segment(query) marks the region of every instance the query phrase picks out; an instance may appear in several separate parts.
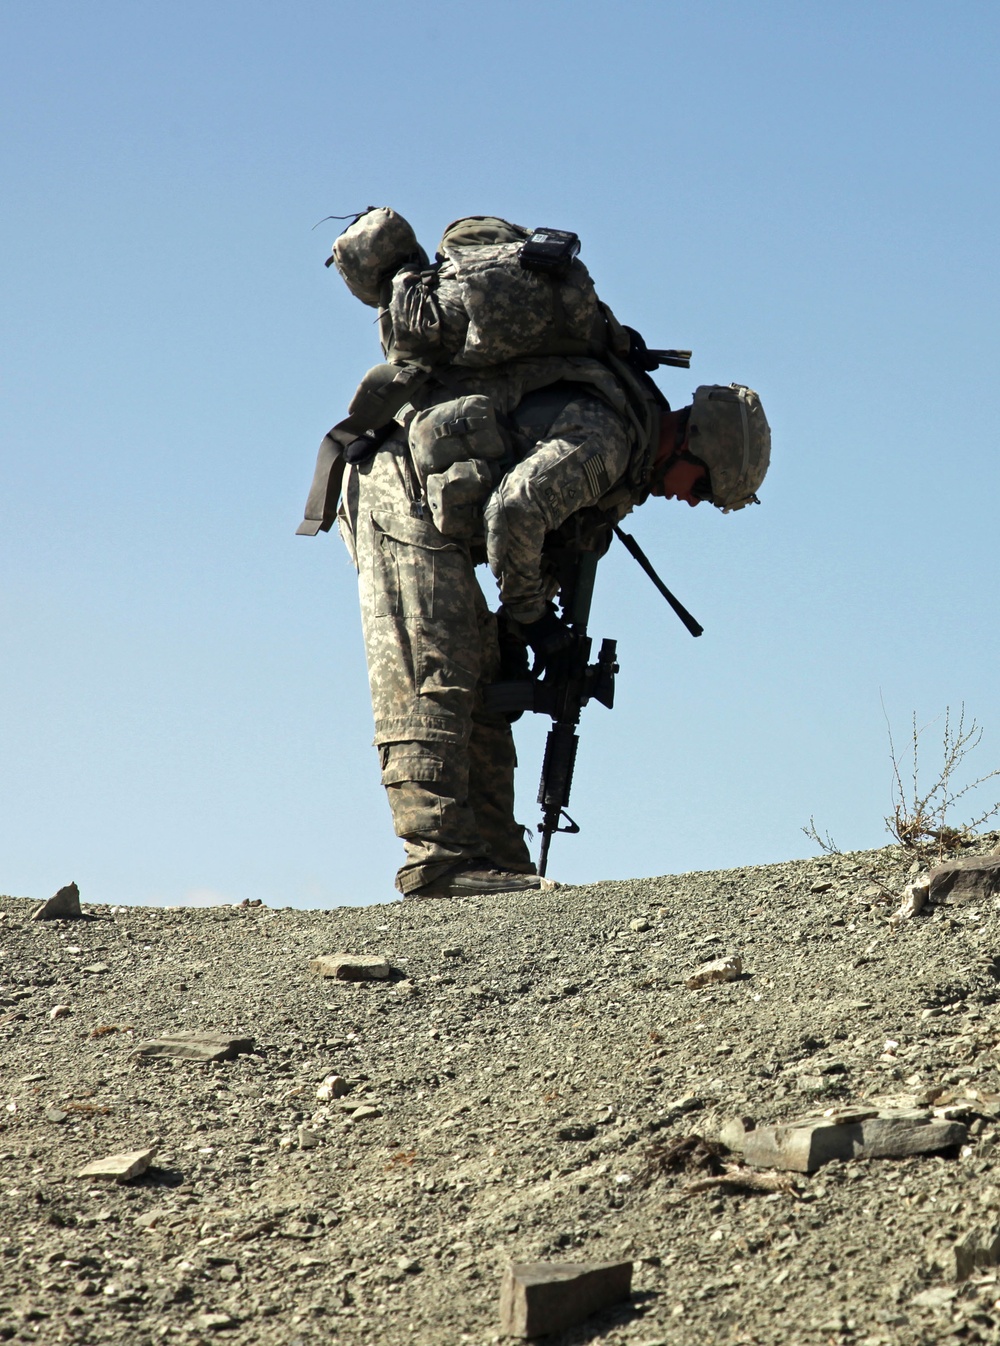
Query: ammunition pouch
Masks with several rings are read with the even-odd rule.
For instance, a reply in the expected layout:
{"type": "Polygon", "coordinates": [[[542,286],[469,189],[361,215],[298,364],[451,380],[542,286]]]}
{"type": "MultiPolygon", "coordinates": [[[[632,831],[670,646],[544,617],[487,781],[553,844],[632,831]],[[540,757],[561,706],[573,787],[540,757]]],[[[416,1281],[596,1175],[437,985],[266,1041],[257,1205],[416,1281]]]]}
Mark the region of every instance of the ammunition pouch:
{"type": "Polygon", "coordinates": [[[497,463],[507,452],[507,446],[499,427],[492,401],[484,395],[468,395],[435,405],[414,415],[407,426],[411,454],[418,478],[426,490],[430,478],[447,470],[454,464],[478,460],[497,463]]]}
{"type": "Polygon", "coordinates": [[[494,484],[494,478],[487,463],[478,459],[454,463],[445,471],[434,473],[427,479],[426,488],[427,503],[435,526],[445,536],[469,540],[482,533],[482,507],[494,484]]]}

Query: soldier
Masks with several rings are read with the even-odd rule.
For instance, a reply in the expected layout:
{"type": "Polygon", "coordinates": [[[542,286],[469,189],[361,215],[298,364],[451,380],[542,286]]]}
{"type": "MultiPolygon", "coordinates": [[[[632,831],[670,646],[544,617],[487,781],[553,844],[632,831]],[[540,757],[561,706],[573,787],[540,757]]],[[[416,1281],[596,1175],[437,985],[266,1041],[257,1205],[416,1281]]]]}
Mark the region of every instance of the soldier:
{"type": "MultiPolygon", "coordinates": [[[[696,506],[706,500],[727,512],[753,501],[769,462],[769,433],[757,395],[737,385],[698,389],[692,406],[674,412],[630,353],[629,337],[595,296],[592,314],[562,282],[562,334],[516,331],[528,304],[503,288],[537,280],[504,276],[498,264],[483,283],[484,259],[516,257],[529,232],[486,216],[460,221],[447,230],[433,268],[409,228],[393,211],[368,211],[340,237],[333,258],[354,293],[380,310],[383,348],[390,362],[369,372],[337,441],[348,444],[338,525],[356,567],[382,781],[405,856],[395,884],[405,898],[434,898],[549,887],[537,874],[514,814],[515,751],[509,720],[487,709],[483,689],[534,654],[534,672],[564,649],[568,634],[554,604],[559,582],[548,559],[553,542],[604,552],[612,525],[652,494],[696,506]],[[486,560],[499,586],[500,609],[492,613],[474,572],[486,560]],[[482,292],[476,296],[461,268],[474,259],[482,292]],[[375,404],[385,423],[359,435],[375,404]],[[583,350],[568,324],[589,324],[583,350]],[[498,314],[498,338],[486,330],[498,314]],[[478,301],[487,316],[476,326],[478,301]]],[[[302,524],[305,533],[329,526],[330,491],[324,478],[325,521],[302,524]]],[[[558,281],[546,276],[541,291],[547,296],[558,281]]],[[[567,272],[582,289],[575,260],[567,272]]]]}

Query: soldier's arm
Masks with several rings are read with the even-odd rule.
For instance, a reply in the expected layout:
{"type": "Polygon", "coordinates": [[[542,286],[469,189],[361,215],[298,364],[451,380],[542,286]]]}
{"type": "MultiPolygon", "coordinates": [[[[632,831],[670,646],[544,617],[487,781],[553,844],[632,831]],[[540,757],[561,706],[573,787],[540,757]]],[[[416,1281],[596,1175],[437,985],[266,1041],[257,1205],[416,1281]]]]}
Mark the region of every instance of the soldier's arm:
{"type": "Polygon", "coordinates": [[[567,413],[519,464],[509,471],[488,500],[484,512],[488,560],[499,583],[501,602],[516,620],[529,623],[540,619],[549,596],[542,570],[542,550],[546,534],[562,525],[574,512],[596,503],[622,478],[629,464],[630,446],[624,423],[609,407],[590,398],[567,407],[567,413]]]}

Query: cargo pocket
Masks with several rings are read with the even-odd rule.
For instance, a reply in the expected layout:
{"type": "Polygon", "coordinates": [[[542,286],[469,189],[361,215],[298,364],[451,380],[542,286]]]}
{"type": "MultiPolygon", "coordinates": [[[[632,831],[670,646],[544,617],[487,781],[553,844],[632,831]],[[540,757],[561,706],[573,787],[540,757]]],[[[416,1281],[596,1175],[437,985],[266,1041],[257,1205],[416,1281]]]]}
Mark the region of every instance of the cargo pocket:
{"type": "Polygon", "coordinates": [[[478,677],[480,662],[475,597],[476,583],[467,546],[444,536],[431,524],[421,519],[372,512],[373,611],[386,625],[386,639],[391,639],[410,663],[416,693],[451,692],[470,695],[478,677]]]}
{"type": "Polygon", "coordinates": [[[461,544],[454,539],[443,536],[433,525],[420,519],[374,512],[371,516],[373,531],[373,589],[376,616],[401,617],[406,620],[421,618],[434,619],[442,616],[448,607],[450,593],[461,584],[464,570],[471,565],[461,544]]]}
{"type": "Polygon", "coordinates": [[[427,745],[412,741],[385,743],[379,747],[382,785],[389,786],[412,782],[428,784],[445,784],[449,774],[443,757],[427,745]]]}

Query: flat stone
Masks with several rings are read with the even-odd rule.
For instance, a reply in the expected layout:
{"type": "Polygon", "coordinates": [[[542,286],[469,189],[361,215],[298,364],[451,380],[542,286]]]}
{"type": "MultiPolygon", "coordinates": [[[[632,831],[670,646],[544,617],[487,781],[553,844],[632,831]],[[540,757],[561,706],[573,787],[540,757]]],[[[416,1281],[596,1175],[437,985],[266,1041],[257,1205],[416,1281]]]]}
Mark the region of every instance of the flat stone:
{"type": "Polygon", "coordinates": [[[956,1244],[953,1250],[955,1262],[954,1278],[959,1281],[964,1281],[977,1270],[983,1270],[1000,1265],[1000,1223],[985,1227],[973,1228],[956,1244]]]}
{"type": "Polygon", "coordinates": [[[352,1111],[349,1115],[351,1121],[357,1121],[378,1118],[382,1116],[381,1110],[377,1107],[363,1104],[352,1111]]]}
{"type": "Polygon", "coordinates": [[[753,1166],[811,1173],[830,1160],[897,1158],[954,1149],[968,1139],[967,1128],[956,1121],[934,1121],[926,1111],[917,1109],[880,1110],[876,1115],[838,1123],[831,1119],[811,1119],[779,1126],[761,1127],[746,1134],[743,1144],[744,1160],[753,1166]]]}
{"type": "Polygon", "coordinates": [[[54,1106],[49,1106],[44,1109],[43,1114],[47,1120],[58,1124],[66,1121],[68,1116],[66,1112],[54,1106]]]}
{"type": "Polygon", "coordinates": [[[944,1307],[956,1298],[957,1292],[953,1287],[943,1286],[935,1286],[919,1293],[910,1300],[911,1304],[917,1307],[936,1309],[944,1307]]]}
{"type": "Polygon", "coordinates": [[[78,885],[74,882],[63,887],[53,896],[44,902],[32,915],[31,920],[70,919],[82,919],[83,915],[80,903],[80,897],[78,885]]]}
{"type": "Polygon", "coordinates": [[[374,955],[362,955],[346,953],[337,953],[315,957],[309,964],[310,970],[324,977],[345,981],[385,980],[390,977],[391,969],[389,964],[384,958],[374,955]]]}
{"type": "Polygon", "coordinates": [[[203,1332],[215,1332],[231,1330],[237,1326],[237,1320],[229,1314],[222,1312],[206,1312],[196,1316],[194,1320],[195,1326],[203,1332]]]}
{"type": "Polygon", "coordinates": [[[1000,893],[1000,855],[989,855],[963,859],[945,863],[932,869],[928,876],[930,902],[955,905],[988,900],[1000,893]]]}
{"type": "Polygon", "coordinates": [[[596,1313],[630,1298],[633,1263],[629,1261],[614,1263],[548,1263],[512,1264],[505,1273],[501,1287],[500,1304],[501,1332],[505,1335],[528,1338],[560,1332],[579,1324],[596,1313]]]}
{"type": "Polygon", "coordinates": [[[110,971],[109,965],[105,963],[96,963],[82,966],[82,971],[87,974],[94,975],[101,975],[110,971]]]}
{"type": "Polygon", "coordinates": [[[163,1058],[184,1059],[198,1061],[217,1061],[234,1059],[239,1055],[253,1052],[254,1038],[235,1038],[209,1033],[175,1033],[142,1042],[135,1049],[133,1055],[148,1059],[163,1058]]]}
{"type": "Polygon", "coordinates": [[[685,988],[694,990],[713,983],[733,982],[742,975],[742,961],[737,955],[710,961],[704,964],[685,980],[685,988]]]}
{"type": "Polygon", "coordinates": [[[113,1155],[101,1160],[93,1161],[77,1173],[78,1178],[103,1177],[115,1179],[121,1182],[128,1181],[143,1174],[149,1167],[157,1151],[155,1144],[147,1148],[113,1155]]]}
{"type": "Polygon", "coordinates": [[[683,1115],[703,1109],[705,1105],[705,1099],[695,1095],[683,1095],[669,1104],[667,1111],[672,1114],[683,1115]]]}

